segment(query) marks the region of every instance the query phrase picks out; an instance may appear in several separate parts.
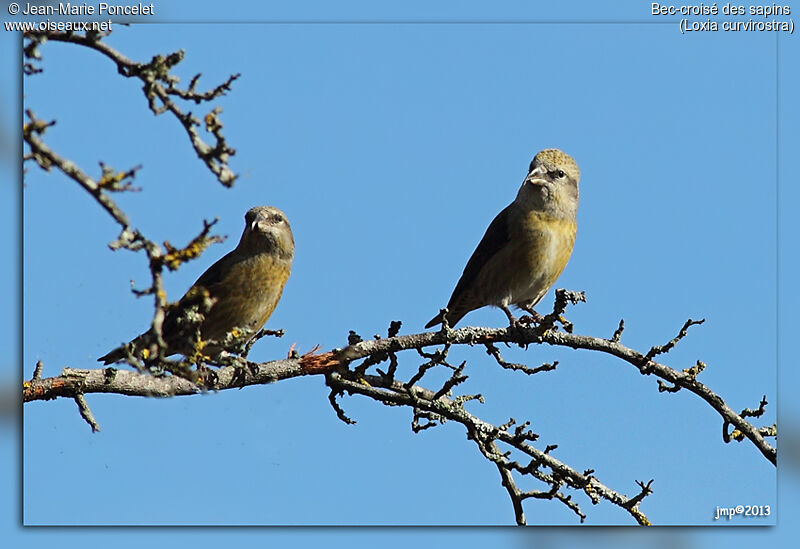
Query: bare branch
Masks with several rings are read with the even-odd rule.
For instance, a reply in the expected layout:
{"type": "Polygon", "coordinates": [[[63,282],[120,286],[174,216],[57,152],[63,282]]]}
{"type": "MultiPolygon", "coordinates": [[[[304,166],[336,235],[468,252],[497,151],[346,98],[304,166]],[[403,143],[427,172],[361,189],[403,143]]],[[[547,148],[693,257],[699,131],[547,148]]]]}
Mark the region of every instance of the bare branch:
{"type": "MultiPolygon", "coordinates": [[[[465,380],[466,360],[457,366],[447,361],[451,345],[483,345],[501,368],[532,374],[555,369],[558,361],[532,368],[524,364],[506,362],[496,344],[513,343],[526,348],[531,344],[548,344],[608,353],[635,367],[639,373],[656,377],[660,393],[673,393],[685,389],[705,400],[723,418],[723,441],[749,439],[770,462],[776,464],[776,451],[764,438],[777,436],[777,425],[756,427],[746,419],[762,417],[767,403],[765,395],[756,409],[746,408],[737,414],[718,395],[696,379],[707,365],[699,360],[690,368],[678,370],[652,360],[671,350],[687,335],[690,326],[705,322],[688,319],[674,339],[643,354],[621,344],[624,319],[609,339],[574,334],[574,325],[564,317],[568,305],[585,301],[584,293],[558,289],[552,312],[543,317],[531,309],[535,326],[520,324],[504,329],[469,327],[454,330],[448,325],[444,308],[441,328],[436,332],[400,335],[401,322],[391,321],[385,338],[378,335],[367,341],[351,330],[346,347],[315,355],[317,348],[301,356],[292,347],[287,358],[258,364],[246,358],[254,342],[266,335],[283,335],[283,331],[262,330],[248,342],[241,342],[236,352],[224,352],[210,363],[196,345],[194,354],[178,361],[167,359],[162,325],[169,306],[161,277],[165,267],[171,270],[200,255],[209,245],[223,239],[209,234],[217,220],[203,222],[203,230],[182,249],[163,241],[163,248],[137,231],[111,197],[112,192],[139,190],[131,185],[140,166],[121,172],[100,163],[101,175],[94,179],[44,144],[41,136],[56,123],[38,120],[30,109],[22,134],[31,151],[24,158],[49,171],[55,167],[86,190],[121,227],[120,236],[109,247],[146,251],[153,283],[146,289],[132,289],[137,296],[154,295],[154,314],[148,335],[152,342],[145,360],[126,349],[128,364],[138,370],[64,368],[58,377],[42,378],[43,363],[38,361],[31,380],[23,383],[23,402],[69,397],[75,401],[81,416],[95,432],[100,429],[84,395],[92,393],[169,397],[261,385],[300,376],[323,375],[330,389],[329,402],[340,420],[353,425],[339,401],[345,394],[365,396],[385,405],[411,408],[411,429],[416,433],[451,421],[461,424],[482,455],[495,465],[511,501],[517,524],[526,524],[524,502],[530,499],[559,501],[583,520],[587,518],[573,494],[583,494],[592,505],[605,500],[625,510],[641,526],[651,522],[638,507],[652,491],[652,482],[635,481],[640,491],[631,498],[604,485],[594,475],[594,469],[577,470],[554,457],[557,444],[547,444],[543,451],[532,444],[540,437],[529,428],[529,420],[517,425],[513,418],[501,425],[490,424],[465,409],[468,402],[484,402],[483,395],[452,395],[465,380]],[[425,360],[405,382],[398,380],[398,353],[413,349],[425,360]],[[432,370],[449,371],[449,378],[430,389],[419,385],[432,370]],[[520,479],[539,481],[545,488],[522,491],[517,484],[520,479]],[[389,362],[385,373],[376,366],[389,362]]],[[[170,72],[185,57],[182,50],[141,63],[132,61],[102,41],[108,33],[30,32],[24,50],[26,75],[42,71],[34,65],[41,57],[38,47],[49,39],[90,47],[114,62],[122,76],[140,79],[149,108],[156,115],[169,111],[181,122],[197,155],[225,186],[231,187],[236,177],[227,164],[235,151],[226,144],[218,106],[211,109],[201,120],[179,107],[178,100],[204,104],[228,93],[238,73],[211,90],[196,92],[200,74],[194,75],[186,89],[178,87],[179,78],[170,72]],[[214,138],[213,147],[202,140],[197,129],[201,126],[214,138]]],[[[197,313],[201,319],[204,311],[200,302],[197,313]]],[[[197,324],[189,318],[189,332],[197,324]]],[[[199,344],[199,329],[194,336],[199,344]]]]}
{"type": "Polygon", "coordinates": [[[38,360],[35,367],[32,378],[32,380],[38,380],[42,379],[43,363],[41,360],[38,360]]]}
{"type": "Polygon", "coordinates": [[[548,371],[555,370],[558,364],[558,360],[552,363],[545,363],[540,366],[535,368],[531,368],[523,364],[511,363],[506,362],[502,357],[498,348],[493,343],[485,343],[487,353],[494,357],[498,364],[505,369],[521,371],[528,375],[535,374],[544,371],[548,371]]]}
{"type": "Polygon", "coordinates": [[[77,394],[74,399],[79,409],[80,416],[90,425],[92,432],[99,432],[100,430],[99,424],[98,424],[93,415],[83,394],[77,394]]]}
{"type": "Polygon", "coordinates": [[[747,408],[743,409],[740,415],[743,417],[759,417],[763,415],[765,411],[765,408],[768,403],[766,399],[766,395],[764,395],[761,400],[757,409],[753,409],[747,408]]]}
{"type": "Polygon", "coordinates": [[[620,321],[618,327],[612,336],[611,341],[617,343],[621,340],[621,337],[624,330],[624,319],[620,319],[620,321]]]}
{"type": "MultiPolygon", "coordinates": [[[[194,91],[201,74],[195,75],[186,90],[178,87],[179,78],[169,72],[184,59],[183,49],[165,56],[155,55],[149,63],[141,63],[132,60],[101,40],[110,33],[89,32],[84,33],[49,31],[27,31],[24,36],[28,41],[24,49],[25,58],[38,62],[42,57],[37,47],[48,40],[77,44],[95,50],[114,62],[119,73],[128,78],[137,78],[143,82],[143,90],[151,111],[157,115],[167,111],[173,114],[182,124],[197,155],[224,186],[231,187],[238,176],[228,168],[228,161],[236,152],[227,142],[222,133],[222,125],[218,116],[221,110],[218,106],[204,116],[203,123],[190,112],[184,112],[172,98],[178,98],[198,104],[211,101],[226,94],[240,74],[233,74],[225,82],[206,92],[194,91]],[[196,128],[202,125],[214,138],[214,145],[208,145],[200,136],[196,128]]],[[[26,61],[25,74],[32,74],[42,71],[26,61]]]]}
{"type": "MultiPolygon", "coordinates": [[[[734,429],[732,432],[728,433],[730,423],[726,421],[723,425],[723,438],[726,443],[731,441],[731,439],[738,441],[743,441],[747,434],[740,429],[734,429]]],[[[760,417],[765,413],[767,403],[765,394],[761,400],[757,409],[746,408],[741,411],[741,417],[760,417]]],[[[761,427],[758,431],[762,436],[777,437],[777,425],[773,424],[772,426],[761,427]]]]}
{"type": "MultiPolygon", "coordinates": [[[[437,345],[468,345],[506,342],[521,344],[546,344],[603,352],[617,357],[631,365],[644,375],[652,375],[677,387],[690,391],[708,403],[722,418],[724,423],[723,440],[729,442],[728,425],[732,425],[754,444],[770,463],[776,464],[776,450],[766,440],[759,430],[727,405],[721,397],[696,379],[690,370],[680,371],[649,359],[641,353],[609,339],[560,332],[540,326],[532,328],[511,327],[503,329],[494,329],[479,327],[467,327],[456,330],[419,333],[378,340],[362,340],[351,336],[352,343],[346,347],[317,355],[304,356],[292,363],[289,369],[287,360],[258,364],[245,361],[249,368],[259,374],[247,377],[246,384],[254,384],[303,375],[325,374],[347,367],[354,361],[365,358],[375,365],[385,359],[389,354],[411,349],[421,352],[421,348],[437,345]]],[[[44,386],[49,380],[31,380],[24,394],[25,401],[52,398],[66,395],[56,393],[44,386]]],[[[410,379],[411,386],[430,368],[438,364],[445,364],[445,355],[422,365],[416,375],[410,379]]],[[[110,392],[133,393],[111,390],[113,385],[102,384],[102,388],[86,382],[83,392],[110,392]]],[[[149,395],[154,386],[148,382],[146,391],[132,394],[149,395]]],[[[168,382],[161,392],[164,396],[172,395],[168,382]]],[[[214,390],[223,390],[230,387],[223,381],[214,390]]],[[[222,368],[219,373],[221,379],[225,380],[226,368],[222,368]]],[[[358,371],[359,375],[366,371],[362,364],[358,371]]],[[[457,369],[446,363],[450,369],[457,369]]],[[[180,393],[191,394],[196,391],[180,393]]]]}
{"type": "MultiPolygon", "coordinates": [[[[32,110],[27,109],[26,114],[30,121],[23,126],[23,138],[31,150],[31,159],[35,160],[42,169],[49,171],[54,166],[67,176],[76,182],[94,198],[124,230],[130,230],[130,222],[127,216],[103,190],[107,185],[102,185],[87,175],[72,162],[58,155],[39,138],[47,128],[53,126],[55,122],[45,122],[36,118],[32,110]]],[[[135,235],[131,235],[135,241],[135,235]]]]}
{"type": "Polygon", "coordinates": [[[689,326],[704,324],[705,319],[697,320],[688,319],[683,326],[677,336],[664,345],[653,346],[647,354],[645,358],[649,360],[660,354],[667,353],[682,339],[687,335],[689,326]]]}
{"type": "Polygon", "coordinates": [[[465,410],[462,402],[436,396],[434,392],[418,386],[411,386],[395,381],[388,381],[381,376],[366,375],[363,383],[348,379],[337,371],[328,376],[329,382],[334,388],[354,394],[364,395],[387,405],[398,405],[409,406],[464,425],[471,440],[475,441],[483,455],[498,465],[504,485],[511,497],[518,523],[525,524],[521,501],[529,497],[536,497],[531,493],[523,493],[518,490],[511,475],[511,470],[520,468],[508,460],[507,454],[501,453],[496,444],[501,443],[521,452],[534,460],[538,466],[550,469],[552,473],[545,473],[537,467],[529,467],[529,474],[555,488],[552,497],[566,504],[583,517],[577,505],[569,503],[571,498],[557,491],[562,482],[568,487],[582,491],[590,497],[602,499],[624,508],[641,524],[650,524],[638,508],[639,501],[635,501],[609,488],[593,477],[580,473],[547,453],[537,449],[518,436],[480,419],[465,410]]]}
{"type": "MultiPolygon", "coordinates": [[[[167,346],[163,338],[162,329],[168,303],[163,283],[163,267],[175,270],[184,262],[197,258],[210,244],[223,241],[222,237],[208,234],[216,221],[204,221],[202,230],[185,248],[175,248],[168,241],[164,242],[165,251],[157,244],[132,227],[127,216],[110,197],[109,192],[132,189],[130,182],[139,167],[123,172],[118,172],[101,163],[101,177],[97,180],[93,179],[73,163],[54,152],[40,137],[55,122],[45,122],[36,118],[34,113],[29,108],[26,112],[29,119],[23,129],[23,138],[29,145],[31,152],[29,159],[36,161],[39,166],[48,171],[55,167],[86,190],[122,228],[120,236],[108,246],[114,250],[124,248],[133,251],[144,250],[147,255],[152,281],[151,286],[142,290],[131,288],[136,297],[150,295],[154,296],[154,312],[149,333],[154,344],[150,362],[157,366],[165,366],[174,373],[187,370],[187,364],[167,361],[164,352],[167,346]]],[[[129,352],[128,363],[143,372],[146,368],[129,352]]]]}
{"type": "Polygon", "coordinates": [[[283,329],[275,330],[266,329],[262,328],[245,344],[243,351],[241,354],[243,358],[247,357],[253,345],[258,341],[264,337],[269,336],[273,336],[279,338],[283,337],[285,333],[283,329]]]}
{"type": "Polygon", "coordinates": [[[203,220],[203,228],[200,234],[193,238],[186,247],[178,249],[173,247],[168,241],[164,241],[164,246],[167,252],[163,259],[164,264],[172,271],[177,270],[182,263],[189,260],[195,259],[200,256],[205,249],[211,244],[224,242],[225,238],[217,235],[208,236],[211,228],[219,221],[216,217],[213,221],[203,220]]]}

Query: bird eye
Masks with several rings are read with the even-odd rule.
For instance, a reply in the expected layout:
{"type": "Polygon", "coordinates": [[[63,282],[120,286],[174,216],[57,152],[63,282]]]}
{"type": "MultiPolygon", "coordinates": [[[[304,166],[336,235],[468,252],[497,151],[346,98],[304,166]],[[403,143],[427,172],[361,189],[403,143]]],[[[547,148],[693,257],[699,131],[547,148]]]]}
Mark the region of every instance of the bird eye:
{"type": "Polygon", "coordinates": [[[566,174],[565,173],[563,170],[559,169],[560,170],[557,170],[556,174],[558,178],[562,178],[565,177],[566,174]]]}

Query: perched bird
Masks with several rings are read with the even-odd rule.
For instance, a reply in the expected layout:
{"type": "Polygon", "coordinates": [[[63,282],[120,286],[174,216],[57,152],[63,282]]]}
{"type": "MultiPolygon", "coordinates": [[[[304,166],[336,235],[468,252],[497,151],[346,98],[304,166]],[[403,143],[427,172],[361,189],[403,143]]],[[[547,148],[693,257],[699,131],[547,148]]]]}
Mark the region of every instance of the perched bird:
{"type": "MultiPolygon", "coordinates": [[[[470,311],[489,305],[501,308],[513,326],[517,321],[508,307],[513,305],[533,315],[537,319],[541,318],[533,309],[563,271],[571,255],[576,235],[576,216],[578,203],[580,170],[572,157],[558,149],[545,149],[536,154],[514,201],[495,217],[468,262],[448,302],[447,321],[452,328],[470,311]]],[[[442,322],[441,313],[428,322],[426,329],[442,322]]]]}
{"type": "MultiPolygon", "coordinates": [[[[250,209],[245,216],[245,228],[237,247],[207,269],[175,306],[168,309],[163,322],[162,334],[167,346],[165,356],[177,353],[188,355],[194,352],[192,334],[183,327],[188,309],[205,303],[207,308],[200,326],[201,340],[222,341],[234,328],[237,342],[246,342],[263,326],[277,305],[290,272],[294,251],[294,240],[287,218],[280,210],[266,205],[250,209]]],[[[135,356],[147,358],[155,338],[146,331],[128,344],[113,350],[97,360],[106,364],[122,360],[127,356],[126,348],[135,356]]],[[[224,349],[211,345],[201,348],[204,355],[213,356],[224,349]]]]}

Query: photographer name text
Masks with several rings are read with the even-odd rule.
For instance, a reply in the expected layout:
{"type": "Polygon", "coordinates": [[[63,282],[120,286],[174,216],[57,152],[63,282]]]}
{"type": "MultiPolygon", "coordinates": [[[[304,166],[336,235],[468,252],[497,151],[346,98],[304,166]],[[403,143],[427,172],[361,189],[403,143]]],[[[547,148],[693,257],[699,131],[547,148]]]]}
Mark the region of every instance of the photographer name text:
{"type": "Polygon", "coordinates": [[[96,5],[84,3],[68,3],[59,3],[55,5],[26,3],[21,12],[22,15],[49,15],[72,16],[95,15],[123,16],[138,15],[155,15],[154,4],[147,4],[141,3],[128,5],[118,4],[112,4],[101,2],[96,5]]]}

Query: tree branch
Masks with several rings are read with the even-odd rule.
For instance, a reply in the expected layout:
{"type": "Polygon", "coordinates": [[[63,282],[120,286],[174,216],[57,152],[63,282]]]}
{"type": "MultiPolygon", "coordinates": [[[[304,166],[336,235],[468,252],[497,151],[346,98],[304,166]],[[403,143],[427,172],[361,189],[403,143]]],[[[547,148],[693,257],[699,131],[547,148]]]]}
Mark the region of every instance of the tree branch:
{"type": "Polygon", "coordinates": [[[639,500],[635,501],[609,488],[590,475],[581,473],[528,443],[535,435],[521,436],[518,430],[508,431],[514,420],[500,427],[488,423],[469,413],[464,407],[465,403],[476,398],[462,397],[455,400],[443,397],[432,391],[421,387],[388,380],[383,376],[366,375],[360,380],[348,379],[338,371],[328,375],[328,382],[332,389],[366,396],[385,404],[407,406],[430,413],[441,421],[446,419],[465,425],[469,438],[475,442],[485,457],[496,464],[501,475],[503,483],[510,495],[518,524],[526,524],[522,504],[523,500],[531,497],[560,500],[579,515],[582,522],[585,517],[571,499],[558,490],[562,484],[585,493],[595,502],[600,499],[609,501],[627,510],[641,525],[649,525],[648,519],[638,508],[639,500]],[[552,489],[547,492],[521,492],[516,486],[512,471],[530,475],[550,485],[552,489]],[[501,453],[496,443],[503,443],[532,459],[526,468],[508,459],[508,453],[501,453]],[[551,473],[540,471],[540,466],[550,469],[551,473]]]}
{"type": "MultiPolygon", "coordinates": [[[[410,349],[418,350],[435,345],[462,345],[512,343],[521,345],[546,344],[601,352],[618,357],[644,375],[651,375],[673,384],[675,388],[688,390],[708,403],[722,417],[727,433],[727,425],[733,425],[741,436],[750,440],[768,461],[776,465],[776,450],[768,443],[760,430],[728,406],[721,397],[697,379],[697,374],[691,369],[680,371],[646,357],[646,355],[610,339],[561,332],[540,326],[532,328],[509,327],[502,329],[471,327],[398,336],[382,339],[356,340],[346,347],[321,354],[309,354],[296,359],[287,359],[257,364],[238,357],[230,357],[231,364],[216,371],[217,379],[200,381],[206,389],[224,390],[245,385],[256,385],[296,376],[323,374],[347,368],[355,361],[364,359],[375,365],[390,358],[391,354],[410,349]],[[236,384],[231,383],[236,369],[245,371],[236,384]]],[[[194,394],[203,390],[186,380],[176,380],[171,377],[130,377],[130,372],[109,381],[102,370],[70,370],[70,376],[28,381],[22,395],[25,402],[65,396],[74,397],[74,390],[68,381],[81,371],[83,393],[99,392],[144,396],[166,396],[194,394]]]]}
{"type": "Polygon", "coordinates": [[[88,32],[84,33],[49,31],[25,31],[25,37],[28,41],[23,50],[25,57],[32,61],[26,62],[26,74],[34,74],[42,71],[33,67],[33,61],[39,61],[41,57],[38,46],[49,40],[81,45],[97,51],[114,62],[119,73],[128,78],[135,77],[143,82],[143,90],[150,109],[156,115],[169,111],[181,122],[197,155],[224,186],[231,187],[238,176],[228,168],[228,161],[236,152],[227,142],[222,132],[223,126],[218,117],[221,110],[218,106],[204,116],[202,122],[190,112],[184,112],[172,98],[176,97],[199,104],[211,101],[226,94],[240,74],[233,74],[225,82],[206,92],[194,91],[201,74],[194,75],[187,90],[177,86],[180,80],[177,76],[170,74],[171,69],[183,60],[185,51],[181,50],[165,56],[157,55],[148,63],[141,63],[132,60],[101,40],[111,32],[88,32]],[[202,125],[214,138],[213,147],[202,140],[196,128],[202,125]]]}
{"type": "MultiPolygon", "coordinates": [[[[673,339],[642,353],[622,345],[623,319],[609,339],[573,334],[573,325],[563,316],[568,305],[585,301],[584,293],[557,290],[553,310],[533,327],[531,318],[506,329],[471,327],[452,330],[445,321],[439,331],[398,336],[401,323],[392,321],[387,338],[364,340],[352,331],[345,347],[320,354],[290,352],[288,358],[258,364],[247,359],[248,352],[259,336],[281,334],[264,329],[237,354],[225,353],[208,364],[202,356],[179,361],[167,360],[161,327],[168,304],[162,281],[163,268],[173,269],[194,258],[219,237],[208,236],[214,222],[204,221],[203,231],[182,249],[164,241],[163,248],[137,231],[109,193],[135,190],[131,183],[139,167],[119,172],[101,164],[101,175],[96,180],[46,145],[41,136],[55,123],[38,120],[30,109],[26,111],[29,120],[22,134],[31,151],[24,160],[34,160],[44,171],[55,167],[86,190],[122,228],[119,238],[110,244],[113,249],[146,250],[152,277],[151,287],[133,292],[137,295],[153,295],[155,310],[150,330],[156,349],[145,365],[129,356],[129,363],[139,371],[112,368],[92,369],[64,368],[59,376],[42,378],[43,364],[38,361],[31,380],[23,382],[23,402],[67,398],[75,400],[81,416],[95,432],[100,429],[84,395],[100,392],[130,396],[173,397],[259,385],[305,375],[323,375],[331,390],[329,400],[339,419],[353,424],[337,398],[345,394],[365,396],[388,406],[405,406],[412,410],[411,430],[418,432],[451,421],[460,423],[483,456],[495,465],[511,501],[517,524],[525,524],[524,500],[532,499],[558,500],[583,520],[587,518],[568,490],[584,494],[592,504],[605,500],[625,510],[640,525],[651,524],[638,506],[652,491],[652,481],[636,481],[640,491],[630,498],[599,482],[591,468],[580,472],[550,455],[558,446],[549,444],[543,451],[532,444],[539,436],[531,431],[527,421],[518,425],[513,418],[501,425],[490,424],[466,410],[467,403],[484,398],[480,395],[452,395],[465,380],[466,361],[457,365],[447,362],[451,346],[481,344],[502,368],[532,374],[555,369],[557,362],[535,367],[505,361],[496,344],[513,343],[526,348],[531,344],[546,344],[608,353],[635,367],[639,373],[657,378],[658,392],[673,393],[685,389],[705,400],[723,419],[723,441],[749,439],[770,462],[776,464],[776,451],[764,438],[777,435],[776,425],[756,427],[746,419],[763,416],[767,402],[764,396],[756,409],[745,408],[737,414],[714,392],[696,379],[707,365],[699,360],[692,368],[676,370],[653,359],[672,350],[700,320],[688,320],[673,339]],[[397,380],[398,353],[414,349],[424,360],[406,382],[397,380]],[[419,385],[429,371],[439,368],[448,368],[451,376],[436,390],[419,385]],[[533,478],[547,488],[522,491],[517,484],[517,478],[533,478]],[[386,372],[377,367],[388,361],[386,372]]],[[[148,63],[135,62],[101,41],[108,33],[29,32],[24,50],[26,75],[41,72],[33,64],[41,58],[37,47],[49,39],[89,47],[113,61],[122,76],[141,79],[149,108],[156,115],[169,111],[181,122],[196,153],[224,186],[230,187],[237,176],[228,168],[228,159],[236,152],[225,142],[217,106],[200,120],[179,107],[176,99],[201,104],[227,94],[238,73],[211,90],[196,92],[200,74],[194,76],[185,90],[177,86],[179,78],[169,73],[184,57],[183,50],[164,56],[157,55],[148,63]],[[215,141],[213,147],[202,141],[196,128],[202,124],[215,141]]]]}
{"type": "MultiPolygon", "coordinates": [[[[148,258],[148,264],[152,279],[150,287],[143,290],[131,289],[137,297],[152,295],[154,299],[154,313],[150,331],[156,346],[155,361],[162,365],[171,366],[171,362],[163,355],[166,345],[163,339],[162,327],[168,302],[163,283],[164,266],[174,271],[184,262],[197,258],[210,244],[224,241],[223,237],[208,234],[216,221],[204,221],[202,231],[184,248],[175,248],[168,241],[164,241],[164,249],[132,226],[127,216],[110,197],[109,192],[132,190],[130,182],[136,174],[137,168],[122,172],[117,172],[101,163],[102,174],[98,180],[93,179],[72,162],[53,151],[41,138],[47,129],[53,126],[55,122],[46,122],[36,118],[32,110],[26,109],[29,121],[23,128],[23,138],[30,148],[30,153],[25,159],[35,161],[44,171],[49,171],[54,167],[85,189],[122,228],[120,236],[108,246],[114,250],[124,248],[133,251],[144,250],[148,258]]],[[[129,364],[144,369],[142,365],[130,359],[129,364]]]]}

